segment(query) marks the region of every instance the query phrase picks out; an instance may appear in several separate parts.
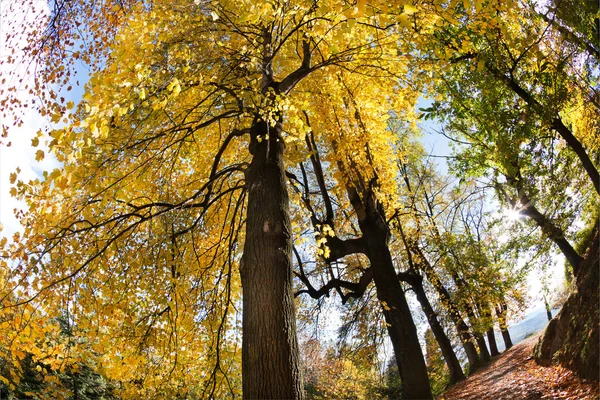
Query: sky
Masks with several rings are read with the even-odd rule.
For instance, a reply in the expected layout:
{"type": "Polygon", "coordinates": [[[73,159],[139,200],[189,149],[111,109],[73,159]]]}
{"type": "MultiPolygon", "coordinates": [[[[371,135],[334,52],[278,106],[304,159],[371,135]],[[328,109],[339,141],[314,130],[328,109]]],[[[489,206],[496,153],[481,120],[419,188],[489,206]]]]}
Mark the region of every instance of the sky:
{"type": "MultiPolygon", "coordinates": [[[[13,126],[12,121],[0,116],[2,124],[7,125],[9,129],[9,138],[2,140],[6,143],[0,146],[0,223],[3,227],[2,235],[11,236],[19,228],[19,224],[14,215],[14,208],[23,208],[23,205],[10,196],[9,191],[12,186],[10,182],[10,174],[20,168],[19,179],[27,181],[38,177],[42,170],[50,168],[56,163],[50,156],[41,163],[35,162],[35,152],[41,148],[35,149],[31,146],[31,141],[39,130],[46,126],[48,121],[31,109],[23,115],[25,123],[20,127],[13,126]],[[5,146],[7,142],[11,143],[10,147],[5,146]]],[[[24,7],[14,7],[15,1],[7,2],[3,0],[0,3],[0,58],[5,59],[10,54],[12,49],[16,50],[15,58],[21,59],[23,54],[20,50],[26,43],[18,42],[7,43],[7,35],[13,33],[14,22],[21,22],[19,28],[25,31],[33,28],[32,20],[35,16],[24,7]]],[[[33,83],[32,76],[25,74],[28,59],[17,65],[0,65],[0,75],[7,81],[2,83],[3,89],[12,86],[17,78],[10,76],[9,72],[17,72],[19,76],[23,78],[22,86],[33,83]]],[[[48,9],[45,2],[40,1],[36,4],[46,13],[48,9]]],[[[19,98],[23,100],[29,98],[28,93],[19,93],[19,98]]]]}

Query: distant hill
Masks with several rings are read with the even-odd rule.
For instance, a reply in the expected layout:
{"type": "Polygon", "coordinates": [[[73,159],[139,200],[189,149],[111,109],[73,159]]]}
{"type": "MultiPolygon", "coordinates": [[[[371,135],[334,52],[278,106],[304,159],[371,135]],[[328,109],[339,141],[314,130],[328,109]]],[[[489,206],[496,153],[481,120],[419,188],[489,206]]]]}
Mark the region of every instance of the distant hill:
{"type": "MultiPolygon", "coordinates": [[[[509,330],[513,344],[515,344],[532,335],[544,329],[548,323],[546,312],[544,308],[536,308],[522,320],[510,326],[508,330],[509,330]]],[[[498,348],[499,351],[503,351],[505,347],[500,331],[495,332],[495,336],[498,348]]],[[[553,318],[557,314],[560,309],[551,310],[553,318]]]]}

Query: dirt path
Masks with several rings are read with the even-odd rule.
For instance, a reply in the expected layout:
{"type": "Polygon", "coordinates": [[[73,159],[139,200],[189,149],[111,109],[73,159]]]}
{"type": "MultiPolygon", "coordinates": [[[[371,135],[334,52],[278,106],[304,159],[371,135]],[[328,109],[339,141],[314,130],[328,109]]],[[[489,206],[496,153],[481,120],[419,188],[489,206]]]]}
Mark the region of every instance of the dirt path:
{"type": "Polygon", "coordinates": [[[537,365],[531,357],[533,347],[537,341],[537,335],[519,343],[507,352],[503,353],[482,369],[469,377],[467,381],[457,384],[437,399],[450,400],[458,399],[471,400],[522,400],[555,399],[584,400],[600,399],[600,391],[598,382],[580,380],[569,370],[558,366],[544,367],[537,365]]]}

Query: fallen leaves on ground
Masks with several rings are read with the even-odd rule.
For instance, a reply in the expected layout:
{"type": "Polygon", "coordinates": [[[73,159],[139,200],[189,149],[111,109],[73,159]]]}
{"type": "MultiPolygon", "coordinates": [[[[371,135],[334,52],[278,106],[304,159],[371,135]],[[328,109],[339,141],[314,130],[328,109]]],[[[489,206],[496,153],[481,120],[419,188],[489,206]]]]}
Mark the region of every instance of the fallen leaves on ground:
{"type": "Polygon", "coordinates": [[[497,357],[493,361],[471,376],[467,380],[456,385],[439,397],[440,400],[453,400],[457,399],[466,400],[536,400],[540,399],[587,400],[600,399],[600,390],[598,381],[583,380],[577,377],[572,371],[560,366],[543,367],[537,364],[532,357],[533,347],[538,340],[539,334],[516,345],[510,350],[497,357]]]}

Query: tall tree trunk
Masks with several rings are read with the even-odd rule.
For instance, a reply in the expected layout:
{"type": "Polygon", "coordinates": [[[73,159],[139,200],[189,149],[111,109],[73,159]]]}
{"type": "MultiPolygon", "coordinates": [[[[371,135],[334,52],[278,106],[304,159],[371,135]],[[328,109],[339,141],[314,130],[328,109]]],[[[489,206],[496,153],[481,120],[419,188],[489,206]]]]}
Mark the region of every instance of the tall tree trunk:
{"type": "Polygon", "coordinates": [[[426,295],[423,285],[422,277],[413,274],[414,279],[411,279],[409,283],[413,289],[427,319],[431,329],[440,347],[441,351],[450,373],[450,383],[453,384],[466,379],[457,357],[454,351],[451,343],[438,320],[437,316],[426,295]]]}
{"type": "Polygon", "coordinates": [[[243,397],[247,399],[303,399],[303,388],[297,339],[292,278],[292,266],[291,253],[292,249],[288,194],[285,182],[283,159],[284,146],[281,137],[281,125],[269,126],[264,121],[256,120],[251,130],[250,152],[254,156],[245,176],[248,190],[248,203],[246,227],[246,237],[240,270],[243,293],[243,322],[242,357],[243,397]]]}
{"type": "MultiPolygon", "coordinates": [[[[409,399],[432,399],[427,369],[412,316],[394,267],[388,244],[390,234],[384,211],[371,190],[366,188],[366,184],[359,173],[355,177],[355,183],[347,173],[346,189],[348,197],[357,217],[362,235],[360,240],[340,240],[335,236],[327,239],[332,248],[328,262],[353,252],[362,252],[368,257],[373,281],[376,287],[377,297],[382,306],[389,336],[392,343],[405,397],[409,399]],[[357,186],[361,189],[362,196],[358,193],[357,186]]],[[[333,210],[326,186],[314,136],[307,136],[307,145],[312,154],[311,159],[326,209],[326,223],[333,226],[333,210]]],[[[362,284],[352,285],[361,293],[354,293],[359,297],[364,290],[364,283],[370,281],[370,276],[366,281],[361,279],[362,284]]],[[[345,174],[346,168],[343,163],[338,162],[339,169],[345,174]]],[[[313,224],[321,223],[313,213],[313,224]]]]}
{"type": "Polygon", "coordinates": [[[505,75],[494,67],[488,66],[489,71],[502,81],[531,107],[535,111],[564,139],[567,144],[575,153],[579,159],[582,166],[588,175],[598,195],[600,195],[600,175],[596,167],[587,153],[581,142],[574,136],[572,131],[566,126],[559,115],[555,115],[555,117],[547,117],[548,111],[537,99],[516,81],[513,75],[505,75]]]}
{"type": "Polygon", "coordinates": [[[503,303],[497,305],[496,309],[496,313],[498,318],[500,328],[505,345],[506,350],[510,349],[513,345],[507,325],[506,318],[507,306],[505,302],[501,302],[503,303]]]}
{"type": "Polygon", "coordinates": [[[348,197],[357,215],[360,228],[365,242],[366,254],[370,262],[378,299],[381,304],[388,331],[395,353],[403,388],[403,397],[409,399],[433,399],[432,395],[425,361],[419,341],[415,324],[394,267],[388,244],[390,234],[384,211],[371,189],[366,189],[364,183],[359,179],[363,192],[361,198],[356,188],[351,182],[347,182],[347,191],[348,197]]]}
{"type": "Polygon", "coordinates": [[[363,220],[360,224],[366,243],[368,257],[370,261],[377,293],[377,297],[382,306],[389,334],[397,361],[403,389],[403,397],[409,399],[432,399],[432,395],[425,361],[419,341],[416,328],[400,283],[397,278],[387,243],[387,232],[378,226],[385,221],[374,221],[369,219],[363,220]]]}
{"type": "Polygon", "coordinates": [[[485,362],[486,362],[490,361],[491,357],[489,350],[488,350],[486,342],[482,333],[477,333],[475,334],[477,341],[477,343],[479,348],[481,359],[485,362]]]}
{"type": "MultiPolygon", "coordinates": [[[[478,319],[472,306],[467,299],[462,299],[461,304],[466,313],[472,328],[473,334],[476,340],[479,350],[480,359],[484,362],[490,361],[491,357],[489,352],[483,335],[479,329],[478,319]]],[[[455,271],[451,271],[452,278],[458,288],[466,289],[468,285],[462,277],[455,271]]],[[[453,254],[452,256],[458,261],[458,258],[453,254]]]]}

